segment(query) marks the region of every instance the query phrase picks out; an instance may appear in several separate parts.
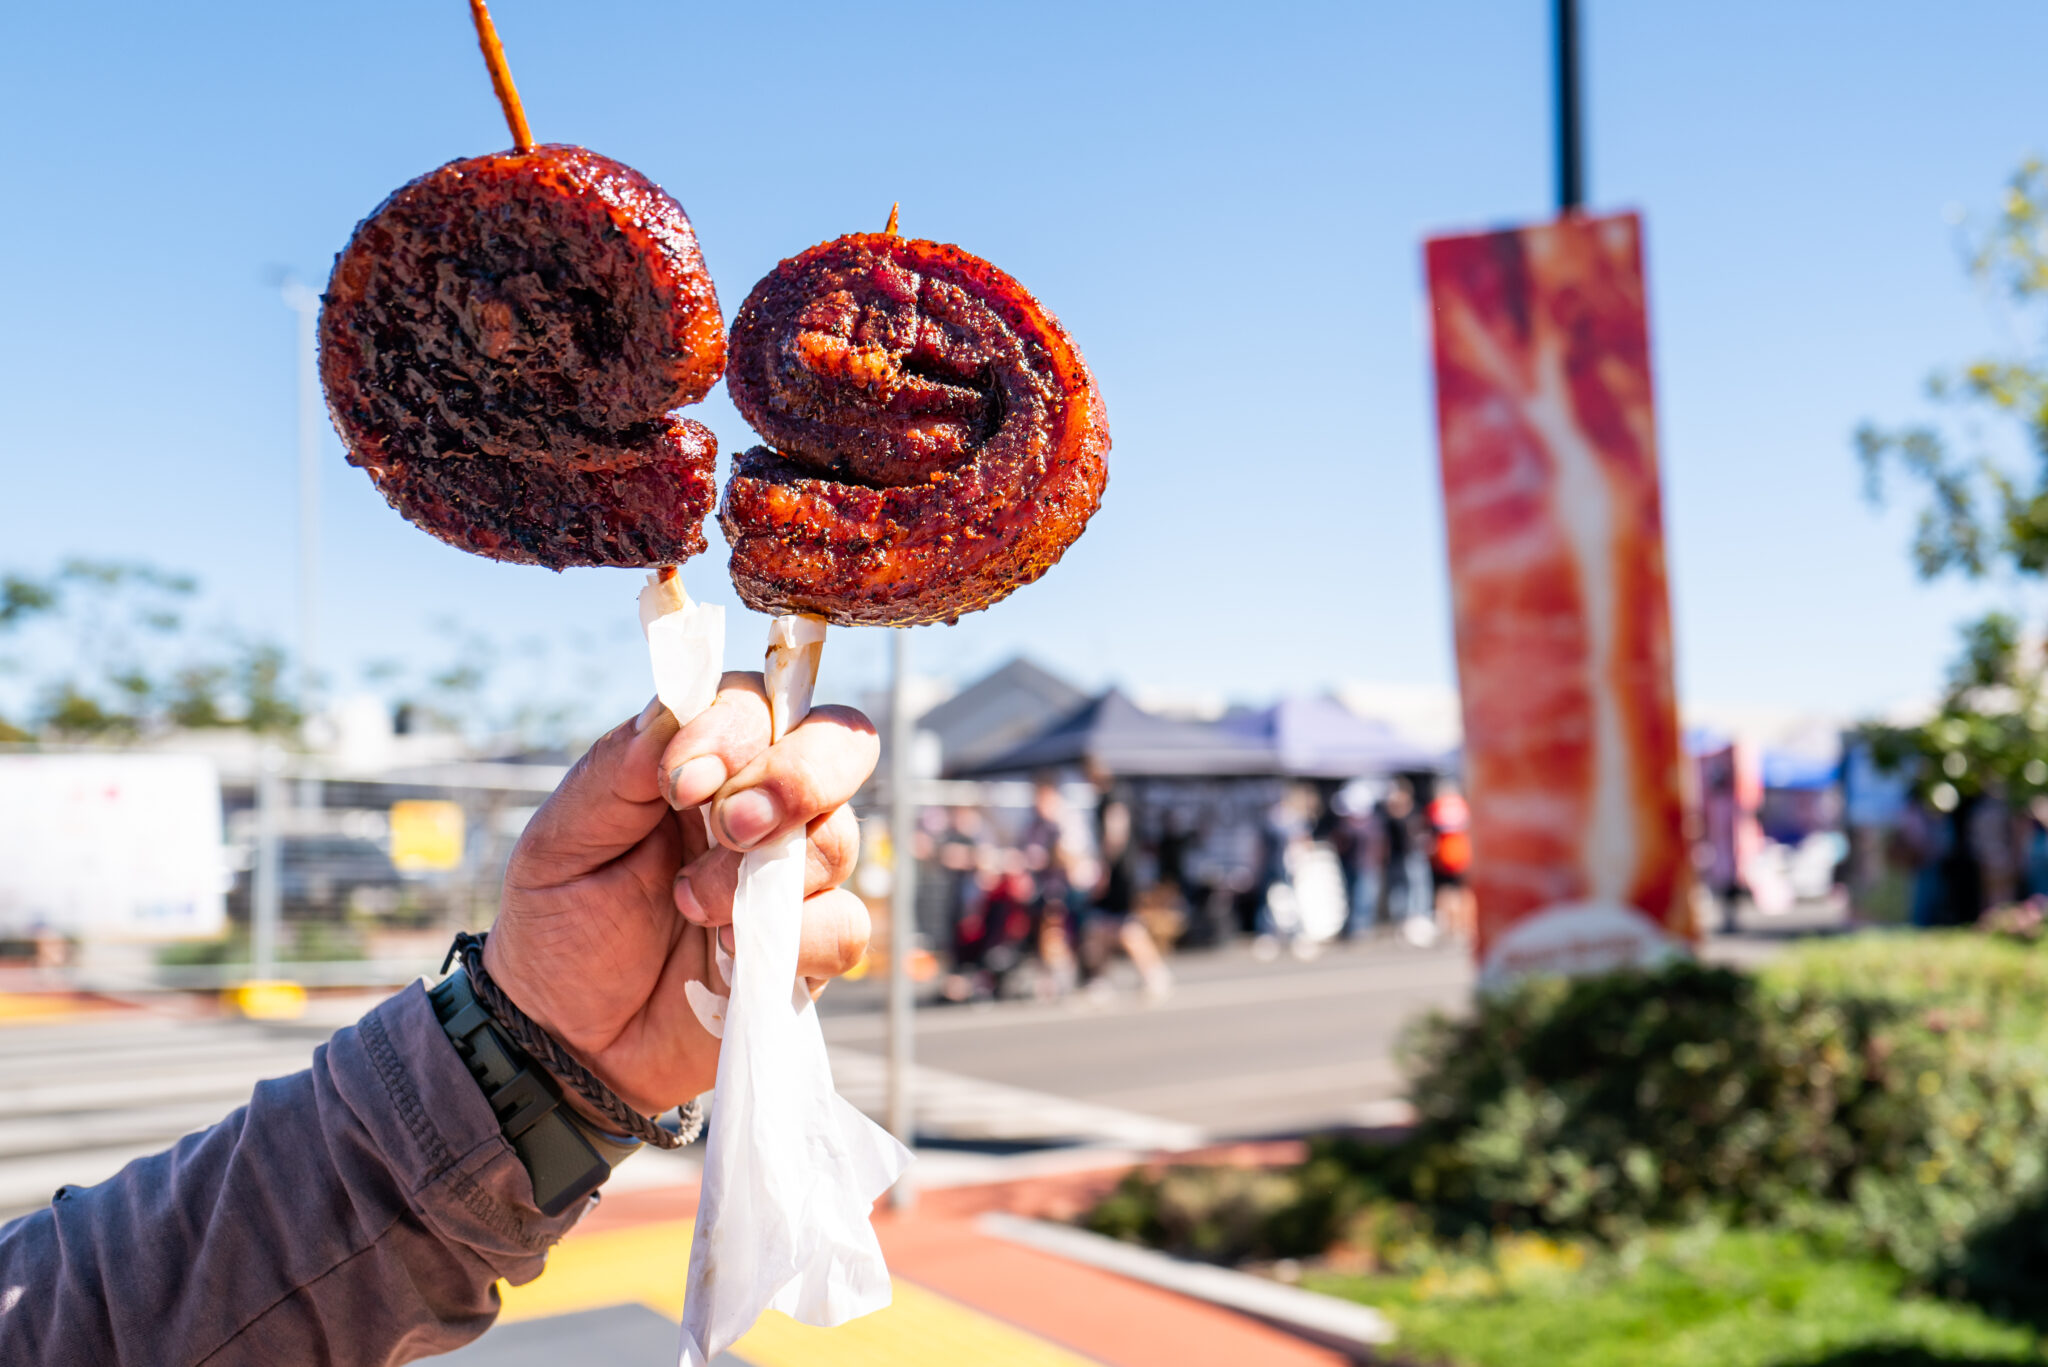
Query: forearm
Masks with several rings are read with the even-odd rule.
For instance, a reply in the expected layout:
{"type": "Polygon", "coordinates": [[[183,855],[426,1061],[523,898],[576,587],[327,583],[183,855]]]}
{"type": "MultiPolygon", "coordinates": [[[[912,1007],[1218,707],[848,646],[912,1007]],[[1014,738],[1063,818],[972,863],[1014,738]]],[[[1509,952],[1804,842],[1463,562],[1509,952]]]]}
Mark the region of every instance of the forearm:
{"type": "Polygon", "coordinates": [[[545,1250],[581,1212],[546,1219],[533,1207],[531,1181],[501,1137],[488,1107],[436,1022],[423,990],[414,985],[320,1047],[309,1071],[259,1085],[245,1109],[91,1189],[69,1189],[48,1208],[0,1229],[0,1363],[212,1364],[279,1363],[386,1364],[446,1351],[481,1334],[497,1313],[496,1278],[522,1282],[540,1273],[545,1250]]]}

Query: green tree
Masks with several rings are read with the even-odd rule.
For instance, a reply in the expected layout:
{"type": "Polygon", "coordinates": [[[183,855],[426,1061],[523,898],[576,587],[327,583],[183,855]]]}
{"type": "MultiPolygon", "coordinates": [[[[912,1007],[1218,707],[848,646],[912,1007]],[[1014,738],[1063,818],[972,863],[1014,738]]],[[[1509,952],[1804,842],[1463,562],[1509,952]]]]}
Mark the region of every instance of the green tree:
{"type": "MultiPolygon", "coordinates": [[[[2030,158],[2012,175],[1995,218],[1966,241],[1966,271],[2005,313],[2015,348],[1930,375],[1925,390],[1942,419],[1891,428],[1865,422],[1853,436],[1870,499],[1883,501],[1887,475],[1900,475],[1923,492],[1909,553],[1923,579],[1955,574],[1978,581],[1996,575],[2023,586],[2048,576],[2048,165],[2030,158]]],[[[1915,727],[1865,727],[1879,761],[1912,769],[1920,792],[1940,811],[1980,796],[2027,798],[2048,792],[2048,675],[2039,642],[2013,613],[1993,612],[1962,627],[1962,642],[1935,715],[1915,727]]]]}
{"type": "Polygon", "coordinates": [[[170,728],[240,727],[267,733],[292,733],[302,722],[301,708],[288,687],[288,658],[278,646],[231,632],[195,630],[189,617],[199,589],[194,578],[144,564],[77,558],[41,577],[17,572],[0,576],[0,673],[20,678],[29,701],[25,728],[0,720],[0,740],[25,739],[36,733],[55,737],[126,738],[170,728]]]}
{"type": "Polygon", "coordinates": [[[1998,216],[1967,245],[1967,268],[1972,278],[2001,302],[2020,350],[1978,358],[1956,370],[1937,371],[1926,381],[1927,396],[1953,420],[1887,429],[1865,422],[1854,435],[1870,496],[1881,499],[1886,471],[1895,470],[1926,489],[1911,549],[1918,570],[1927,578],[1954,571],[1977,579],[2000,567],[2037,579],[2048,571],[2048,165],[2029,158],[2010,179],[1998,216]],[[1999,452],[1995,436],[2018,427],[2021,448],[1999,452]]]}
{"type": "Polygon", "coordinates": [[[239,706],[239,724],[253,731],[269,733],[295,731],[303,719],[302,708],[287,688],[288,658],[283,649],[273,644],[257,642],[242,645],[234,670],[239,706]]]}
{"type": "Polygon", "coordinates": [[[2023,800],[2048,794],[2048,683],[2039,649],[2023,642],[2017,617],[1994,611],[1961,627],[1962,643],[1933,716],[1913,726],[1868,725],[1861,730],[1881,766],[1912,773],[1918,793],[1938,810],[1946,812],[1979,797],[2023,800]]]}

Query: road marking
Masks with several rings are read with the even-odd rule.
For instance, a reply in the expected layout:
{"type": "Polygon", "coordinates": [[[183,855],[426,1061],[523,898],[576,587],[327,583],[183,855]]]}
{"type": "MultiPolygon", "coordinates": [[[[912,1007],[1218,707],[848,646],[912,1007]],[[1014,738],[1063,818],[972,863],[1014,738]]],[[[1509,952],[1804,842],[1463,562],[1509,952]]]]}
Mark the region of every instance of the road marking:
{"type": "MultiPolygon", "coordinates": [[[[1030,1025],[1079,1022],[1137,1015],[1156,1016],[1178,1012],[1348,996],[1376,1004],[1396,995],[1440,995],[1447,989],[1469,985],[1473,974],[1463,959],[1436,974],[1417,972],[1429,962],[1387,965],[1410,969],[1390,982],[1374,981],[1360,974],[1329,971],[1278,974],[1264,978],[1181,985],[1163,1004],[1147,1005],[1121,999],[1104,1007],[1077,1002],[1058,1004],[1011,1004],[919,1010],[916,1027],[919,1034],[932,1036],[990,1029],[1012,1029],[1030,1025]]],[[[827,1017],[823,1023],[828,1040],[837,1043],[868,1042],[886,1037],[886,1021],[878,1014],[827,1017]]]]}
{"type": "Polygon", "coordinates": [[[70,1060],[100,1073],[115,1067],[149,1071],[163,1064],[192,1064],[254,1058],[258,1055],[295,1055],[302,1060],[313,1059],[313,1039],[279,1039],[251,1031],[215,1031],[161,1024],[147,1035],[96,1037],[89,1034],[78,1042],[54,1039],[32,1043],[25,1049],[14,1049],[15,1037],[0,1034],[0,1077],[49,1071],[60,1060],[70,1060]]]}
{"type": "Polygon", "coordinates": [[[1393,1060],[1378,1058],[1201,1079],[1149,1087],[1121,1089],[1109,1094],[1121,1105],[1137,1110],[1170,1109],[1183,1104],[1221,1105],[1332,1090],[1358,1090],[1392,1088],[1405,1091],[1405,1080],[1393,1060]]]}
{"type": "Polygon", "coordinates": [[[99,1145],[161,1140],[210,1126],[226,1114],[219,1100],[206,1099],[95,1113],[89,1119],[70,1113],[0,1115],[0,1159],[74,1151],[83,1139],[99,1145]]]}
{"type": "Polygon", "coordinates": [[[68,993],[28,993],[0,992],[0,1026],[24,1028],[69,1020],[77,1020],[117,1013],[123,1008],[103,1002],[80,998],[68,993]]]}
{"type": "Polygon", "coordinates": [[[8,1218],[48,1205],[59,1185],[93,1186],[113,1176],[133,1160],[159,1152],[168,1146],[167,1140],[105,1148],[88,1148],[10,1160],[0,1166],[0,1215],[8,1218]]]}
{"type": "Polygon", "coordinates": [[[298,1072],[310,1065],[310,1057],[281,1057],[247,1066],[194,1072],[151,1073],[124,1079],[92,1078],[80,1081],[8,1086],[7,1105],[21,1112],[72,1112],[117,1110],[145,1104],[212,1098],[223,1100],[222,1115],[246,1100],[257,1082],[298,1072]]]}
{"type": "Polygon", "coordinates": [[[247,1028],[211,1021],[199,1022],[154,1016],[129,1014],[110,1022],[86,1020],[14,1027],[0,1033],[0,1059],[44,1059],[60,1054],[96,1053],[162,1044],[168,1037],[206,1044],[253,1037],[247,1028]]]}
{"type": "MultiPolygon", "coordinates": [[[[918,1066],[913,1068],[911,1089],[919,1130],[955,1140],[1090,1141],[1140,1148],[1192,1148],[1207,1140],[1202,1128],[1138,1113],[1130,1109],[1070,1098],[918,1066]]],[[[836,1047],[831,1053],[834,1079],[843,1097],[870,1115],[880,1112],[886,1080],[886,1063],[881,1057],[836,1047]]]]}
{"type": "MultiPolygon", "coordinates": [[[[59,1183],[86,1186],[105,1180],[134,1158],[159,1151],[181,1136],[212,1124],[246,1101],[257,1082],[306,1067],[316,1040],[235,1023],[160,1019],[37,1029],[5,1039],[8,1046],[32,1038],[31,1050],[0,1048],[0,1217],[43,1206],[59,1183]]],[[[1206,1137],[1200,1128],[1103,1105],[924,1068],[916,1075],[921,1132],[943,1139],[1070,1145],[1108,1145],[1118,1152],[1191,1147],[1206,1137]]],[[[885,1066],[877,1056],[834,1047],[833,1065],[843,1091],[854,1103],[878,1114],[884,1097],[885,1066]]],[[[614,1188],[671,1184],[693,1179],[699,1162],[694,1154],[644,1156],[618,1174],[614,1188]]],[[[992,1180],[1000,1161],[983,1154],[952,1154],[939,1150],[930,1166],[936,1181],[942,1170],[958,1180],[992,1180]]]]}

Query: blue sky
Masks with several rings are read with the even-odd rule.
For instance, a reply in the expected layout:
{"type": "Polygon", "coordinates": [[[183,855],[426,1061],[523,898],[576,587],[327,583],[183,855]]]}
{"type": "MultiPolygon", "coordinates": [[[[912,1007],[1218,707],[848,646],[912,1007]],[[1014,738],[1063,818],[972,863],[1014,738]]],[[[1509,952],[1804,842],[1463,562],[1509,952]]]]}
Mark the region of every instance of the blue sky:
{"type": "MultiPolygon", "coordinates": [[[[1115,441],[1107,503],[1088,533],[1043,582],[955,627],[917,631],[919,666],[963,677],[1025,649],[1082,680],[1251,698],[1359,679],[1432,686],[1453,678],[1419,272],[1425,233],[1543,216],[1551,200],[1547,4],[1153,5],[722,5],[498,0],[495,10],[537,137],[584,143],[639,167],[679,197],[696,224],[728,315],[773,261],[845,230],[874,228],[900,199],[906,232],[957,242],[1015,274],[1069,324],[1105,388],[1115,441]]],[[[1958,618],[1993,591],[1918,585],[1905,565],[1906,517],[1865,507],[1847,438],[1858,419],[1912,417],[1926,371],[2001,342],[1997,321],[1960,276],[1951,206],[1987,211],[2016,161],[2048,144],[2048,8],[2026,5],[1585,2],[1590,204],[1645,211],[1681,688],[1686,701],[1840,711],[1879,707],[1931,687],[1958,618]]],[[[0,42],[0,108],[11,131],[9,205],[0,226],[0,568],[38,569],[67,554],[137,557],[200,574],[222,616],[289,638],[295,561],[293,320],[268,281],[280,266],[319,284],[356,220],[412,175],[507,142],[459,0],[340,4],[12,6],[0,42]]],[[[324,664],[344,688],[372,657],[441,658],[451,617],[508,645],[534,637],[585,653],[599,713],[633,709],[646,695],[627,572],[504,567],[445,548],[393,515],[329,437],[322,487],[324,664]]],[[[846,631],[830,644],[824,690],[849,694],[881,676],[883,633],[846,631]]],[[[731,452],[751,439],[720,391],[697,412],[731,452]]],[[[698,596],[734,602],[714,547],[684,572],[698,596]]],[[[750,659],[764,624],[740,611],[730,659],[750,659]]]]}

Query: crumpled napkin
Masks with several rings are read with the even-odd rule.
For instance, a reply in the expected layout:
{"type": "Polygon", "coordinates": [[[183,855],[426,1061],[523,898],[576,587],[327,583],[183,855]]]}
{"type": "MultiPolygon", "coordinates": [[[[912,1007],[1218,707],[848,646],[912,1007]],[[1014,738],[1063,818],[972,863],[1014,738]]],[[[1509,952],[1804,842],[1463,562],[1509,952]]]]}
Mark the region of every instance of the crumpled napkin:
{"type": "MultiPolygon", "coordinates": [[[[734,905],[735,951],[688,1274],[681,1357],[682,1367],[703,1367],[747,1332],[765,1309],[776,1309],[810,1325],[832,1326],[883,1308],[892,1300],[889,1274],[869,1219],[873,1204],[909,1167],[910,1152],[836,1093],[815,1005],[798,973],[806,836],[800,829],[742,859],[734,905]]],[[[771,697],[777,696],[773,651],[822,644],[822,623],[780,617],[771,636],[771,697]]],[[[785,717],[777,716],[778,736],[809,707],[807,678],[785,717]]]]}

